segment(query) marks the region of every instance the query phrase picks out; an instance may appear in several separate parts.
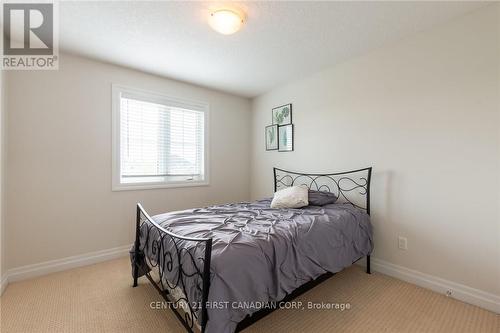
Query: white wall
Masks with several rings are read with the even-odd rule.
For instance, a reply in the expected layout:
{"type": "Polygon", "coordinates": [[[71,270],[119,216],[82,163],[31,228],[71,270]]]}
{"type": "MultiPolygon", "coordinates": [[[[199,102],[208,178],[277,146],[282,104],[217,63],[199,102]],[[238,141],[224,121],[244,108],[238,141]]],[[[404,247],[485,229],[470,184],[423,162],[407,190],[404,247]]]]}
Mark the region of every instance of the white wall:
{"type": "Polygon", "coordinates": [[[249,199],[250,101],[219,92],[61,53],[60,69],[56,71],[27,71],[9,72],[7,80],[7,96],[8,116],[7,123],[6,202],[7,266],[11,268],[131,244],[134,234],[135,203],[140,202],[153,214],[171,210],[239,200],[249,199]],[[148,90],[157,91],[177,97],[210,102],[210,186],[202,187],[111,192],[111,86],[112,82],[148,90]]]}
{"type": "MultiPolygon", "coordinates": [[[[498,237],[497,246],[498,255],[497,268],[497,276],[500,281],[500,195],[498,195],[498,210],[497,215],[499,219],[498,224],[498,229],[497,233],[498,237]]],[[[497,46],[497,54],[500,54],[500,39],[500,5],[497,5],[497,39],[498,37],[497,46]]],[[[497,94],[498,102],[500,105],[500,84],[497,84],[497,94]]],[[[497,82],[500,82],[500,65],[497,64],[497,82]]],[[[498,150],[497,155],[500,159],[500,133],[498,136],[498,150]]],[[[498,176],[498,188],[500,191],[500,176],[498,176]]],[[[500,118],[499,120],[499,128],[500,126],[500,118]]],[[[500,291],[500,286],[498,288],[500,291]]],[[[497,169],[497,173],[499,172],[497,169]]]]}
{"type": "Polygon", "coordinates": [[[4,71],[0,69],[0,296],[3,290],[6,276],[5,253],[4,212],[4,207],[3,209],[4,201],[4,189],[3,191],[4,183],[4,129],[5,101],[5,78],[4,71]]]}
{"type": "Polygon", "coordinates": [[[308,77],[277,88],[253,101],[253,134],[251,196],[256,199],[272,194],[272,167],[311,172],[327,172],[373,166],[372,209],[375,238],[375,258],[495,294],[500,296],[500,242],[499,187],[500,130],[499,71],[500,61],[498,4],[478,11],[400,42],[308,77]],[[295,151],[289,153],[265,152],[264,127],[271,124],[271,107],[293,102],[293,121],[295,125],[295,151]],[[408,237],[408,251],[397,250],[397,235],[408,237]]]}

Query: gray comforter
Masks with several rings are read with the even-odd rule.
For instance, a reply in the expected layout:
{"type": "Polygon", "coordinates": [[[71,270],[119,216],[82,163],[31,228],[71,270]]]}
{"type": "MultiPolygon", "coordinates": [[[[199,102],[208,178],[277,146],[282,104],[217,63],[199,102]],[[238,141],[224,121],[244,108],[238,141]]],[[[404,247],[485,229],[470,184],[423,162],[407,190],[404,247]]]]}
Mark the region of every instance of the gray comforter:
{"type": "Polygon", "coordinates": [[[257,309],[241,306],[242,302],[256,302],[279,301],[296,288],[326,272],[338,272],[372,251],[372,230],[369,217],[365,212],[348,204],[333,204],[322,206],[310,206],[299,209],[270,209],[270,199],[248,203],[229,204],[162,214],[152,218],[161,225],[176,234],[193,237],[213,237],[211,268],[211,283],[209,293],[209,301],[228,305],[221,308],[208,307],[209,319],[206,332],[211,333],[233,332],[238,322],[257,309]]]}

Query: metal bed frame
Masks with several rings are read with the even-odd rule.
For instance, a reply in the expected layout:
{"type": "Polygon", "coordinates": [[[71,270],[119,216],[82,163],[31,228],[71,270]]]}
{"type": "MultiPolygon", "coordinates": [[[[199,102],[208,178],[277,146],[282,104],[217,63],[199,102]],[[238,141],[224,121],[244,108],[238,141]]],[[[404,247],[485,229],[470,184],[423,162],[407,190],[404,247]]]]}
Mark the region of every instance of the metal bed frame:
{"type": "MultiPolygon", "coordinates": [[[[136,220],[136,235],[134,247],[131,253],[133,261],[133,287],[138,286],[138,277],[144,275],[158,291],[163,298],[169,305],[188,332],[192,332],[197,329],[204,333],[208,321],[207,304],[210,285],[210,265],[212,246],[212,238],[195,238],[178,235],[167,230],[155,222],[138,202],[136,220]],[[195,286],[194,290],[187,288],[188,283],[195,286]]],[[[370,214],[370,188],[372,167],[345,172],[322,174],[312,174],[293,172],[273,167],[274,179],[274,191],[291,186],[305,186],[313,190],[324,191],[335,193],[341,202],[348,202],[370,214]]],[[[299,287],[279,302],[287,302],[302,294],[335,274],[328,272],[310,281],[299,287]]],[[[268,307],[260,310],[248,316],[237,325],[236,332],[240,331],[274,311],[277,307],[268,307]]],[[[367,255],[366,272],[370,275],[370,255],[367,255]]]]}

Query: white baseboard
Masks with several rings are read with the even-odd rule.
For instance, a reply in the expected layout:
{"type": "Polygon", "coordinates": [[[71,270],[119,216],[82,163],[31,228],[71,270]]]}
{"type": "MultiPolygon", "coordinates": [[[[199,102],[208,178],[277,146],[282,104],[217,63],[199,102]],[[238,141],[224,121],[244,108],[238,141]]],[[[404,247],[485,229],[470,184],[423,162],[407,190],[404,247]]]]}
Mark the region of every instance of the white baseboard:
{"type": "MultiPolygon", "coordinates": [[[[451,290],[451,297],[461,301],[478,306],[496,313],[500,313],[500,296],[489,293],[460,284],[387,262],[383,260],[371,257],[371,264],[372,270],[376,271],[445,295],[451,290]]],[[[69,269],[93,264],[121,257],[128,255],[131,246],[127,245],[106,250],[98,251],[76,256],[69,257],[11,269],[0,279],[0,296],[10,282],[18,281],[69,269]]],[[[359,264],[364,266],[363,259],[359,264]]]]}
{"type": "MultiPolygon", "coordinates": [[[[36,264],[28,265],[8,270],[5,278],[8,283],[18,281],[69,269],[93,264],[121,257],[126,256],[131,248],[131,245],[128,245],[89,253],[81,255],[73,256],[55,260],[48,261],[36,264]]],[[[2,288],[5,288],[4,284],[2,279],[2,288]]]]}
{"type": "Polygon", "coordinates": [[[426,288],[442,294],[447,295],[447,291],[452,293],[449,296],[456,299],[488,310],[500,314],[500,296],[469,287],[464,285],[440,278],[400,266],[378,259],[371,257],[371,266],[372,270],[426,288]]]}
{"type": "Polygon", "coordinates": [[[8,284],[8,274],[5,274],[0,277],[0,296],[2,295],[8,284]]]}

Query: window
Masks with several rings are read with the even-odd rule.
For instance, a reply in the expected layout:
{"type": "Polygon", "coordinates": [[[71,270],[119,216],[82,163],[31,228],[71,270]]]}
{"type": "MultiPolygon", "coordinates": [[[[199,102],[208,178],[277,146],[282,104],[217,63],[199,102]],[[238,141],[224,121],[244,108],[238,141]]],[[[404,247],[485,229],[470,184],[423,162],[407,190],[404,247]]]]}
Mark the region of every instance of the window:
{"type": "Polygon", "coordinates": [[[208,185],[207,165],[207,133],[208,104],[199,102],[185,101],[149,92],[113,85],[113,190],[156,188],[167,187],[208,185]]]}

